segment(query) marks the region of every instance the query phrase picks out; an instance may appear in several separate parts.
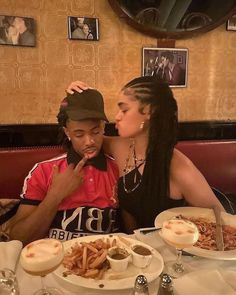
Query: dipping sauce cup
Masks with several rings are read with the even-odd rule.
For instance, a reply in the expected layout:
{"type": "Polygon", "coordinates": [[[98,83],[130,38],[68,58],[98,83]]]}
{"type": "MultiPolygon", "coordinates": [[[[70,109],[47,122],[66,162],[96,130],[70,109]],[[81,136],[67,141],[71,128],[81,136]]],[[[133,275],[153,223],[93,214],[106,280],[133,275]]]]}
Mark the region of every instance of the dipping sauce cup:
{"type": "Polygon", "coordinates": [[[126,250],[123,248],[115,246],[116,247],[113,247],[108,250],[107,259],[109,262],[112,270],[117,272],[121,272],[126,270],[128,266],[128,264],[130,260],[130,255],[127,250],[126,250]]]}
{"type": "Polygon", "coordinates": [[[144,268],[148,266],[151,262],[152,258],[152,254],[151,250],[147,247],[142,245],[136,244],[134,245],[132,245],[131,250],[132,257],[132,261],[135,266],[139,268],[144,268]]]}

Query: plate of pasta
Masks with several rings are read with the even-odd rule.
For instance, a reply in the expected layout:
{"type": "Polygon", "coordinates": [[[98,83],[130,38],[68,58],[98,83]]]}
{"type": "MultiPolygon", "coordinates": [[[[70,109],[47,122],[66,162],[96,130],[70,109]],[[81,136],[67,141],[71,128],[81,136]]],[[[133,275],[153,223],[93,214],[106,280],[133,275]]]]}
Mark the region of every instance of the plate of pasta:
{"type": "Polygon", "coordinates": [[[216,224],[215,223],[215,217],[212,209],[196,207],[179,207],[177,208],[173,208],[162,212],[156,217],[155,222],[155,227],[160,228],[164,221],[174,217],[186,219],[191,221],[197,225],[200,234],[197,243],[193,246],[189,248],[185,248],[184,250],[189,253],[197,256],[214,259],[221,260],[236,260],[236,216],[223,212],[221,214],[223,228],[224,246],[224,251],[218,251],[216,246],[215,235],[216,224]]]}
{"type": "Polygon", "coordinates": [[[150,246],[146,244],[123,235],[95,235],[82,237],[63,242],[65,254],[63,262],[54,272],[54,275],[60,280],[75,286],[104,290],[116,290],[133,288],[137,275],[142,274],[146,276],[148,282],[155,280],[162,272],[164,265],[163,259],[159,252],[150,246]],[[112,270],[106,257],[108,249],[115,246],[125,248],[128,252],[134,244],[138,244],[147,248],[151,251],[152,255],[151,263],[146,268],[139,268],[134,266],[131,259],[126,270],[121,272],[117,272],[112,270]]]}

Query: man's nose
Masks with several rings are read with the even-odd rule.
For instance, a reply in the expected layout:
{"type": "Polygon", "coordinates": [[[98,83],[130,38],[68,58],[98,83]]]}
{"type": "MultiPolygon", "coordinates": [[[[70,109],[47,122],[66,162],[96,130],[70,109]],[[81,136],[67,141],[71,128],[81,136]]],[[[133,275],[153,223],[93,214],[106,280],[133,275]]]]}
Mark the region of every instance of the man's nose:
{"type": "Polygon", "coordinates": [[[92,136],[90,135],[86,135],[85,138],[85,142],[87,145],[92,144],[95,142],[92,136]]]}

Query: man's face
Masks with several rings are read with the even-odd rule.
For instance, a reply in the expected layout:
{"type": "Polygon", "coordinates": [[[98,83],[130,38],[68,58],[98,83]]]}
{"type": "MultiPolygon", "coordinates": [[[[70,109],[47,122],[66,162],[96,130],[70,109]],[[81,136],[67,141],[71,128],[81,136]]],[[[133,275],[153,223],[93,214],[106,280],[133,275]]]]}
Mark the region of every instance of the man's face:
{"type": "Polygon", "coordinates": [[[66,134],[71,140],[72,145],[75,151],[83,157],[85,154],[88,158],[92,158],[98,155],[101,149],[103,143],[104,123],[99,120],[95,120],[90,119],[86,120],[76,121],[69,120],[64,128],[66,134]]]}
{"type": "Polygon", "coordinates": [[[21,27],[24,22],[24,20],[23,19],[19,17],[15,17],[14,21],[13,22],[13,26],[18,30],[20,30],[21,27]]]}
{"type": "Polygon", "coordinates": [[[162,56],[161,58],[161,62],[165,68],[168,64],[169,62],[169,61],[166,57],[162,56]]]}
{"type": "Polygon", "coordinates": [[[84,18],[77,18],[77,23],[79,28],[83,28],[84,24],[84,18]]]}

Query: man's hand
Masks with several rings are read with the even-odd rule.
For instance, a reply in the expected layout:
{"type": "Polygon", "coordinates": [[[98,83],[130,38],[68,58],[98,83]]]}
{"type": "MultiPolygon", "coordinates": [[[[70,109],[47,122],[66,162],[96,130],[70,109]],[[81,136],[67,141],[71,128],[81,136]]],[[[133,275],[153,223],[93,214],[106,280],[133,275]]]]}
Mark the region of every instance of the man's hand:
{"type": "Polygon", "coordinates": [[[53,196],[53,198],[57,198],[57,199],[60,204],[62,200],[72,194],[75,190],[79,188],[83,181],[83,173],[82,169],[88,158],[84,157],[76,166],[75,168],[73,164],[68,165],[68,166],[65,171],[64,171],[60,173],[58,167],[59,166],[54,166],[53,169],[52,183],[50,187],[49,192],[48,194],[53,196]]]}
{"type": "Polygon", "coordinates": [[[93,89],[93,88],[88,86],[85,82],[79,81],[75,81],[71,83],[66,90],[67,93],[72,94],[73,94],[75,90],[76,91],[80,93],[81,93],[85,90],[89,89],[93,89]]]}

